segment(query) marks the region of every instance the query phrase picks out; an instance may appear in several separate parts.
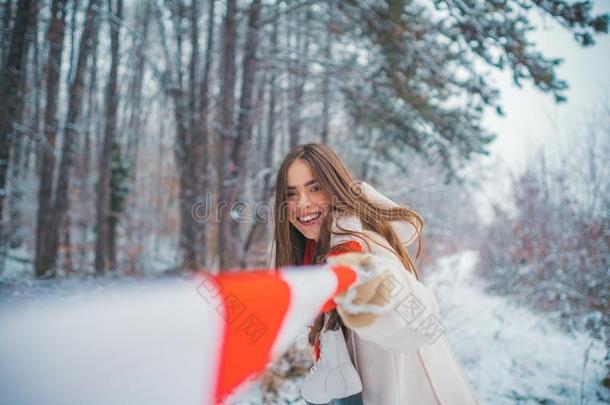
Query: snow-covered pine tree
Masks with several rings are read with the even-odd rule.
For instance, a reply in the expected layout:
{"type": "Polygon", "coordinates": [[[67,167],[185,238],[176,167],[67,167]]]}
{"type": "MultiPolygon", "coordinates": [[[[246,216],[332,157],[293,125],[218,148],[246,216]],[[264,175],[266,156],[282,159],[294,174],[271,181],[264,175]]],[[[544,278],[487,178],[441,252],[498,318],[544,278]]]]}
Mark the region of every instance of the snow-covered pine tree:
{"type": "Polygon", "coordinates": [[[573,32],[575,39],[583,46],[594,44],[594,34],[607,33],[609,15],[592,15],[592,0],[574,3],[564,0],[500,0],[486,1],[464,0],[394,0],[378,1],[349,0],[336,2],[336,8],[339,12],[337,34],[345,42],[359,44],[350,52],[342,52],[344,65],[351,66],[349,74],[341,76],[341,87],[351,114],[356,122],[365,122],[374,130],[383,134],[379,141],[387,148],[409,148],[424,156],[431,162],[439,161],[446,170],[447,180],[455,176],[456,167],[475,154],[487,154],[487,146],[496,137],[481,126],[481,118],[485,108],[495,108],[499,114],[503,113],[499,100],[499,91],[486,77],[491,69],[509,69],[517,86],[528,80],[542,91],[551,93],[557,102],[564,101],[567,83],[555,74],[562,59],[547,58],[534,46],[528,35],[534,28],[534,11],[539,11],[573,32]]]}

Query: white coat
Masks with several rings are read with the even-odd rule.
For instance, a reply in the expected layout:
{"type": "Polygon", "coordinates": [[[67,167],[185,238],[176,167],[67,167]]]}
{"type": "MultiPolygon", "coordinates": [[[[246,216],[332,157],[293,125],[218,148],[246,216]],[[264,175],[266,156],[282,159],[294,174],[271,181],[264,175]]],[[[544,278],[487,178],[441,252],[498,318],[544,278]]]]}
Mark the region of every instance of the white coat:
{"type": "MultiPolygon", "coordinates": [[[[337,230],[337,224],[346,229],[359,231],[389,249],[370,242],[370,251],[362,240],[344,235],[331,235],[331,248],[350,239],[358,241],[363,247],[365,253],[383,256],[387,261],[395,286],[391,288],[391,301],[383,313],[368,326],[349,329],[347,344],[350,357],[360,376],[363,387],[363,405],[426,405],[430,404],[453,405],[469,405],[478,403],[475,393],[465,376],[447,340],[442,322],[439,318],[438,305],[433,292],[408,271],[394,253],[388,242],[379,234],[364,227],[357,216],[334,215],[333,229],[337,230]]],[[[414,227],[404,222],[393,222],[393,226],[405,246],[417,239],[414,227]]],[[[390,204],[395,204],[365,183],[363,187],[369,198],[390,204]]],[[[348,312],[358,306],[347,303],[342,308],[348,312]]]]}

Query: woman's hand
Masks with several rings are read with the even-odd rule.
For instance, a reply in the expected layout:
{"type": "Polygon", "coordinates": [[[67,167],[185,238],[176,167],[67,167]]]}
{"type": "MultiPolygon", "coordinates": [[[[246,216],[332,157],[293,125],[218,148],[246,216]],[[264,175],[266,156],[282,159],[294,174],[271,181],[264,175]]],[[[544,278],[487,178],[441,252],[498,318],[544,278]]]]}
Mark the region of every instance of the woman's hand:
{"type": "MultiPolygon", "coordinates": [[[[345,253],[327,258],[327,263],[334,265],[340,265],[353,268],[368,269],[373,274],[371,279],[356,287],[356,295],[352,302],[354,305],[367,304],[382,306],[388,303],[389,297],[383,286],[384,280],[385,282],[390,273],[384,272],[375,275],[374,271],[379,269],[372,268],[374,265],[371,254],[365,253],[345,253]]],[[[353,314],[349,312],[338,303],[337,310],[343,321],[349,327],[369,326],[379,315],[370,313],[353,314]]],[[[344,297],[346,293],[338,294],[339,298],[344,297]]]]}
{"type": "MultiPolygon", "coordinates": [[[[359,253],[352,253],[348,253],[332,256],[327,259],[327,263],[334,265],[338,265],[363,269],[372,275],[369,280],[356,287],[356,297],[353,302],[355,304],[371,303],[375,297],[379,292],[379,288],[386,279],[389,273],[384,272],[380,274],[379,269],[375,269],[371,254],[359,253]]],[[[345,293],[339,295],[339,297],[345,294],[345,293]]]]}

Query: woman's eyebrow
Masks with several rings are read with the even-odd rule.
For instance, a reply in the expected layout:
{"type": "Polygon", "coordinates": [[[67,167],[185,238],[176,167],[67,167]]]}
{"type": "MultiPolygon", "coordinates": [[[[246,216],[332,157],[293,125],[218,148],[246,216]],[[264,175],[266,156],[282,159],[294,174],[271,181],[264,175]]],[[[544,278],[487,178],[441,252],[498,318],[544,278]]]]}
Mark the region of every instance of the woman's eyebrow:
{"type": "MultiPolygon", "coordinates": [[[[317,180],[313,179],[308,181],[302,186],[305,187],[306,187],[315,183],[316,181],[317,180]]],[[[296,189],[296,186],[287,186],[287,189],[296,189]]]]}

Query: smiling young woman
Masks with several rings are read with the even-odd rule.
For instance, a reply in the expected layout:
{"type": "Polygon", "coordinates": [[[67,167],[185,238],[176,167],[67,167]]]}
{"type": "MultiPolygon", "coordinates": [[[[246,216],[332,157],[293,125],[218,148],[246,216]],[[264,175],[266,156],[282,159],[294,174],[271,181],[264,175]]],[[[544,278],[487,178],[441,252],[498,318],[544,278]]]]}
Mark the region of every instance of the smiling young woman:
{"type": "Polygon", "coordinates": [[[314,367],[301,386],[301,393],[308,404],[374,404],[395,405],[411,403],[418,404],[476,404],[477,400],[454,355],[438,321],[438,305],[432,292],[423,283],[406,247],[418,239],[417,259],[423,250],[423,220],[415,211],[395,203],[366,183],[356,181],[336,153],[326,145],[312,143],[299,146],[288,153],[279,169],[275,190],[274,231],[275,267],[319,263],[346,264],[359,272],[357,283],[323,309],[310,326],[308,339],[314,359],[314,367]],[[374,277],[368,279],[362,276],[361,269],[369,269],[374,277]],[[409,312],[414,304],[418,313],[409,312]]]}

